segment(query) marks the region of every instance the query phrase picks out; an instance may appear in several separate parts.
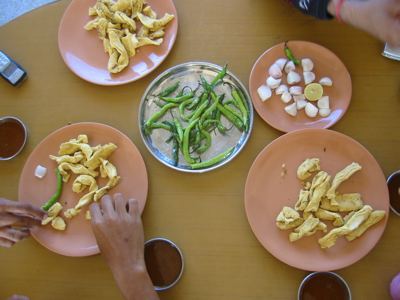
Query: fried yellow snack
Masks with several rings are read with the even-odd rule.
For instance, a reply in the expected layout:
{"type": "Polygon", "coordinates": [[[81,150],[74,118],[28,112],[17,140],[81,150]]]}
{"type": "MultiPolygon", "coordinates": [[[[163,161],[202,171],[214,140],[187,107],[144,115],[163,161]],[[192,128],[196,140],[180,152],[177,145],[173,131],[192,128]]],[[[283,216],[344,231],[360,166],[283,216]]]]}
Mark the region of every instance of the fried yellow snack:
{"type": "Polygon", "coordinates": [[[90,21],[85,25],[84,29],[89,30],[87,31],[91,30],[96,29],[100,38],[105,38],[107,33],[108,25],[109,23],[106,18],[102,17],[98,17],[93,20],[90,21]]]}
{"type": "Polygon", "coordinates": [[[284,230],[291,229],[297,227],[302,224],[304,220],[301,218],[299,213],[295,210],[289,207],[284,206],[282,210],[278,215],[276,219],[276,224],[279,229],[284,230]]]}
{"type": "Polygon", "coordinates": [[[114,29],[108,29],[108,34],[110,45],[110,47],[114,50],[113,53],[113,58],[111,61],[111,57],[109,62],[112,61],[112,62],[116,61],[116,64],[109,64],[109,72],[113,73],[117,73],[123,70],[129,63],[129,59],[127,51],[121,41],[120,38],[118,31],[114,29]],[[115,50],[117,55],[115,58],[115,50]]]}
{"type": "Polygon", "coordinates": [[[160,29],[154,32],[152,32],[149,34],[149,38],[153,40],[156,39],[164,37],[165,33],[163,29],[160,29]]]}
{"type": "Polygon", "coordinates": [[[58,167],[58,169],[63,178],[63,182],[68,182],[70,175],[67,171],[71,171],[75,174],[80,175],[89,175],[93,177],[97,177],[98,176],[98,172],[89,169],[82,165],[76,164],[65,163],[61,163],[58,167]]]}
{"type": "Polygon", "coordinates": [[[352,193],[348,194],[336,195],[335,200],[337,203],[337,205],[332,205],[330,201],[325,197],[323,197],[320,207],[327,210],[335,212],[349,212],[353,211],[358,210],[364,206],[363,202],[359,193],[352,193]]]}
{"type": "Polygon", "coordinates": [[[54,229],[61,231],[64,231],[66,228],[66,224],[64,220],[59,215],[52,220],[51,225],[54,229]]]}
{"type": "Polygon", "coordinates": [[[174,19],[174,15],[173,15],[166,13],[162,18],[158,19],[154,19],[147,16],[141,13],[138,13],[138,18],[142,24],[144,26],[148,28],[153,31],[156,31],[161,28],[165,26],[171,21],[174,19]]]}
{"type": "Polygon", "coordinates": [[[138,37],[138,47],[140,47],[148,45],[152,45],[159,46],[163,41],[163,39],[161,38],[154,40],[151,39],[147,37],[138,37]]]}
{"type": "Polygon", "coordinates": [[[97,169],[100,165],[101,164],[101,160],[99,159],[106,159],[117,149],[116,145],[112,143],[108,143],[108,144],[102,146],[95,152],[93,154],[89,160],[85,162],[85,165],[88,169],[93,170],[97,169]]]}
{"type": "Polygon", "coordinates": [[[85,214],[85,219],[87,220],[91,220],[91,214],[89,210],[87,210],[85,214]]]}
{"type": "Polygon", "coordinates": [[[367,229],[381,221],[385,216],[386,212],[381,210],[377,210],[372,212],[371,213],[366,221],[362,223],[359,227],[351,232],[345,236],[348,241],[351,241],[359,237],[364,234],[367,229]]]}
{"type": "Polygon", "coordinates": [[[79,175],[75,180],[73,183],[72,188],[73,192],[77,193],[81,193],[82,192],[88,187],[90,192],[95,191],[98,189],[98,186],[95,178],[89,175],[79,175]]]}
{"type": "Polygon", "coordinates": [[[115,177],[111,178],[105,186],[97,190],[95,194],[94,195],[93,200],[96,202],[102,198],[108,191],[117,185],[120,179],[119,175],[115,177]]]}
{"type": "Polygon", "coordinates": [[[108,177],[110,179],[117,177],[117,170],[115,166],[110,162],[107,160],[100,158],[101,161],[100,170],[101,177],[104,178],[108,177]]]}
{"type": "Polygon", "coordinates": [[[73,156],[69,155],[56,156],[50,155],[49,156],[50,159],[54,160],[59,164],[66,162],[67,163],[77,164],[78,163],[84,159],[84,156],[82,152],[78,151],[79,152],[75,152],[73,156]]]}
{"type": "Polygon", "coordinates": [[[303,237],[310,236],[314,234],[319,230],[326,232],[327,230],[327,226],[318,219],[310,215],[299,227],[295,228],[293,232],[289,234],[289,238],[290,242],[293,242],[298,240],[302,238],[303,237]]]}
{"type": "Polygon", "coordinates": [[[311,191],[305,190],[300,190],[300,191],[299,195],[298,200],[295,205],[295,209],[298,211],[304,211],[304,210],[307,206],[309,202],[310,192],[311,191]]]}
{"type": "Polygon", "coordinates": [[[74,208],[76,211],[80,211],[84,206],[86,206],[92,202],[95,194],[98,190],[93,190],[95,191],[90,191],[90,192],[86,194],[82,197],[81,198],[77,204],[74,208]]]}
{"type": "Polygon", "coordinates": [[[318,240],[321,248],[324,249],[334,246],[336,242],[339,237],[347,235],[358,228],[365,220],[367,220],[372,211],[372,207],[366,204],[365,206],[351,215],[343,226],[333,229],[327,234],[323,237],[318,240]]]}
{"type": "Polygon", "coordinates": [[[318,209],[322,198],[330,187],[330,179],[331,177],[324,171],[320,171],[313,179],[310,190],[309,202],[307,206],[304,211],[307,212],[316,212],[318,209]]]}
{"type": "Polygon", "coordinates": [[[64,213],[64,216],[68,219],[70,219],[74,217],[79,214],[80,210],[76,210],[75,208],[69,208],[71,209],[67,209],[64,213]]]}
{"type": "Polygon", "coordinates": [[[53,206],[52,205],[48,211],[47,216],[44,220],[42,220],[41,224],[44,225],[45,225],[49,224],[52,220],[56,218],[61,211],[63,207],[59,202],[56,202],[53,206]]]}
{"type": "Polygon", "coordinates": [[[342,226],[344,223],[344,221],[340,214],[323,209],[319,208],[315,213],[315,216],[320,219],[323,220],[333,221],[333,225],[336,226],[342,226]]]}
{"type": "Polygon", "coordinates": [[[336,195],[336,191],[340,185],[341,184],[352,176],[352,175],[363,168],[357,163],[353,162],[342,170],[338,172],[335,176],[333,180],[332,185],[329,189],[326,194],[326,197],[330,200],[332,205],[336,205],[338,204],[336,200],[335,199],[336,195]]]}
{"type": "Polygon", "coordinates": [[[150,5],[149,5],[144,8],[143,9],[143,14],[150,18],[155,19],[157,18],[157,13],[152,9],[150,5]]]}
{"type": "Polygon", "coordinates": [[[116,11],[112,17],[113,22],[119,24],[126,25],[126,29],[127,28],[132,31],[135,31],[136,29],[136,24],[134,20],[129,17],[124,13],[120,11],[116,11]]]}
{"type": "Polygon", "coordinates": [[[308,158],[298,167],[297,174],[298,179],[303,180],[305,180],[312,176],[312,173],[315,172],[320,171],[320,160],[317,158],[312,158],[310,159],[308,158]]]}
{"type": "Polygon", "coordinates": [[[87,143],[83,143],[74,141],[68,141],[70,142],[62,143],[60,147],[58,154],[61,155],[70,155],[80,150],[84,155],[87,160],[90,158],[93,152],[91,148],[87,143]]]}
{"type": "Polygon", "coordinates": [[[125,31],[125,36],[121,38],[121,41],[127,51],[129,56],[131,57],[135,55],[136,53],[136,48],[138,48],[139,42],[135,34],[131,34],[128,30],[126,33],[125,31]]]}

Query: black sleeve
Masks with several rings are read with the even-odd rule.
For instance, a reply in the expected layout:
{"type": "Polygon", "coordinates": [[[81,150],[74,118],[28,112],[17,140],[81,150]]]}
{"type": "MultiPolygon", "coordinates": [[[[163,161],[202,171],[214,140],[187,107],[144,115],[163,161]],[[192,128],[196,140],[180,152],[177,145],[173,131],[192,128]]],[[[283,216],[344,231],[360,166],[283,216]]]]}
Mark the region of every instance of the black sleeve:
{"type": "Polygon", "coordinates": [[[315,17],[321,19],[330,19],[333,17],[328,13],[327,8],[328,4],[330,0],[291,0],[292,4],[298,8],[298,9],[304,13],[315,17]]]}

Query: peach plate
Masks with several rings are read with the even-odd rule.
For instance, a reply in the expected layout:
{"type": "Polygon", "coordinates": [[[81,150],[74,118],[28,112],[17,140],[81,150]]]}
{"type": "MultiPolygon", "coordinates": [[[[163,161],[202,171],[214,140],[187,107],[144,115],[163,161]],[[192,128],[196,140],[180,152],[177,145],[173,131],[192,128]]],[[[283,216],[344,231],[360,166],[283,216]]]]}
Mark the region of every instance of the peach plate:
{"type": "Polygon", "coordinates": [[[320,158],[321,168],[333,176],[339,171],[352,162],[357,162],[361,164],[363,169],[354,175],[339,187],[339,193],[361,192],[364,203],[370,205],[375,209],[385,210],[388,217],[389,209],[389,196],[384,175],[379,165],[372,155],[359,143],[346,135],[325,129],[304,129],[284,135],[272,142],[258,155],[249,172],[245,188],[245,206],[247,217],[253,232],[262,245],[275,257],[285,263],[296,268],[311,271],[329,271],[346,267],[356,262],[369,253],[379,240],[383,233],[387,222],[387,218],[368,230],[363,236],[351,242],[343,238],[338,239],[336,245],[329,249],[321,250],[317,241],[324,233],[319,233],[292,243],[288,239],[289,231],[283,231],[278,229],[275,224],[276,217],[284,206],[294,207],[301,188],[301,184],[296,175],[297,167],[307,158],[315,157],[320,158]],[[286,176],[281,176],[282,164],[286,165],[287,172],[286,176]]]}
{"type": "MultiPolygon", "coordinates": [[[[298,112],[297,116],[293,117],[287,114],[284,110],[285,104],[281,101],[280,97],[273,92],[273,96],[264,103],[260,99],[257,90],[263,83],[264,85],[268,76],[269,67],[279,58],[284,58],[284,43],[279,44],[269,49],[260,56],[254,65],[251,72],[249,83],[249,88],[254,107],[262,119],[276,129],[285,132],[307,128],[328,128],[332,126],[341,119],[347,110],[350,103],[352,92],[351,76],[345,66],[337,56],[329,50],[319,45],[310,42],[300,41],[290,41],[288,45],[297,58],[311,58],[315,64],[313,72],[316,74],[316,83],[323,77],[330,77],[333,81],[333,87],[324,87],[324,95],[330,96],[330,102],[332,113],[327,117],[317,117],[313,119],[306,116],[304,110],[298,112]]],[[[298,66],[296,69],[298,73],[302,74],[302,68],[298,66]]],[[[304,82],[298,85],[304,87],[304,82]]],[[[286,78],[282,82],[286,84],[286,78]]]]}
{"type": "Polygon", "coordinates": [[[164,41],[160,46],[145,46],[140,48],[138,52],[134,57],[130,58],[130,62],[126,69],[117,74],[112,74],[107,71],[108,55],[104,51],[102,42],[98,37],[96,30],[88,31],[84,29],[85,24],[94,17],[88,16],[88,9],[96,3],[96,0],[73,0],[66,10],[59,26],[58,41],[60,52],[67,66],[77,75],[83,79],[90,82],[101,85],[119,85],[131,82],[140,79],[152,71],[163,62],[171,50],[176,39],[178,27],[177,12],[172,0],[147,0],[148,4],[161,16],[165,13],[169,13],[175,15],[175,19],[170,22],[166,27],[164,41]]]}
{"type": "MultiPolygon", "coordinates": [[[[61,143],[76,137],[80,134],[87,134],[91,145],[105,144],[111,142],[119,146],[109,159],[116,166],[121,179],[120,183],[112,189],[111,193],[121,193],[127,197],[137,198],[142,213],[146,202],[148,183],[146,167],[139,151],[129,138],[118,130],[106,125],[95,123],[78,123],[61,128],[44,139],[34,150],[29,157],[21,174],[19,186],[19,201],[29,203],[40,206],[49,199],[56,189],[56,177],[54,173],[57,164],[48,158],[50,154],[57,155],[61,143]],[[42,179],[38,179],[34,175],[35,167],[39,164],[47,168],[49,173],[42,179]]],[[[56,231],[50,226],[35,228],[32,233],[33,237],[41,244],[50,250],[65,256],[87,256],[100,253],[90,226],[90,221],[85,219],[85,208],[79,215],[72,219],[67,221],[67,228],[65,232],[56,231]]],[[[72,192],[72,183],[77,175],[73,175],[67,184],[64,184],[62,195],[60,199],[61,203],[66,203],[64,210],[73,207],[84,193],[78,194],[72,192]]],[[[102,186],[107,182],[103,178],[97,182],[102,186]]]]}

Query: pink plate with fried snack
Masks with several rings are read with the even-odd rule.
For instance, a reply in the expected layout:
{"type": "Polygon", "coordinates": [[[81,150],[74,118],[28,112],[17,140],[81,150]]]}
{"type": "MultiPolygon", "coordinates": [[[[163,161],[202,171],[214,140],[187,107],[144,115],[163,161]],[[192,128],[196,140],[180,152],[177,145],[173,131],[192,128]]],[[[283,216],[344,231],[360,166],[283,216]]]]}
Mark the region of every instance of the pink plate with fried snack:
{"type": "MultiPolygon", "coordinates": [[[[331,112],[329,116],[323,117],[318,115],[314,118],[311,118],[306,115],[304,109],[298,111],[296,116],[294,117],[285,112],[284,107],[294,102],[292,101],[287,104],[283,103],[280,95],[276,95],[275,91],[272,92],[272,97],[264,102],[262,102],[257,92],[258,87],[266,84],[270,66],[279,58],[285,58],[284,47],[284,43],[279,44],[265,51],[256,61],[252,69],[249,81],[249,89],[254,107],[261,118],[270,125],[276,129],[283,132],[288,132],[301,129],[312,128],[329,128],[338,122],[345,114],[350,104],[352,93],[352,83],[350,75],[347,69],[343,63],[333,52],[322,46],[314,43],[303,41],[291,41],[287,44],[296,57],[300,60],[304,58],[309,58],[313,61],[314,65],[313,71],[316,76],[315,83],[324,77],[332,78],[333,86],[329,87],[324,86],[324,96],[329,96],[331,112]]],[[[301,66],[297,66],[295,71],[301,75],[302,81],[295,85],[300,86],[304,89],[303,71],[301,66]]],[[[283,71],[282,83],[287,85],[286,72],[283,71]]],[[[316,106],[316,101],[312,103],[316,106]]]]}
{"type": "MultiPolygon", "coordinates": [[[[95,123],[77,123],[62,128],[52,133],[41,142],[30,155],[24,167],[20,178],[19,189],[19,201],[32,204],[39,207],[43,205],[56,191],[56,179],[55,170],[58,164],[49,158],[49,154],[58,156],[59,145],[81,134],[87,134],[90,145],[95,146],[101,144],[113,143],[118,147],[109,158],[109,161],[115,165],[121,178],[119,184],[111,190],[109,194],[121,193],[127,198],[134,198],[139,201],[140,211],[144,209],[147,195],[148,183],[146,167],[139,151],[129,138],[118,130],[106,125],[95,123]],[[48,171],[46,176],[42,180],[34,176],[35,170],[38,165],[44,166],[48,171]]],[[[63,184],[63,190],[59,202],[64,206],[61,215],[68,225],[65,231],[57,231],[49,225],[43,226],[33,229],[32,234],[37,241],[48,249],[61,255],[77,257],[93,255],[99,253],[98,247],[92,231],[90,221],[85,219],[86,207],[75,217],[71,219],[66,219],[63,214],[66,209],[74,207],[78,201],[85,193],[76,194],[72,190],[72,184],[77,175],[72,175],[68,182],[63,184]]],[[[103,186],[107,181],[103,179],[97,179],[99,187],[103,186]]]]}
{"type": "MultiPolygon", "coordinates": [[[[372,250],[382,236],[386,226],[389,210],[389,196],[385,177],[378,163],[365,147],[353,139],[341,133],[324,129],[305,129],[283,135],[264,148],[254,162],[248,174],[245,189],[245,207],[248,220],[252,230],[262,246],[278,259],[287,264],[296,268],[311,271],[328,271],[344,268],[360,260],[372,250]],[[339,238],[334,246],[328,249],[321,249],[317,241],[325,234],[320,231],[311,236],[303,238],[293,243],[289,241],[289,233],[293,230],[279,230],[275,223],[277,216],[284,206],[294,207],[302,185],[296,174],[298,166],[307,158],[320,158],[321,169],[329,173],[333,178],[337,172],[353,162],[357,162],[362,166],[362,170],[356,173],[341,185],[338,190],[339,193],[360,193],[364,204],[368,204],[375,210],[382,210],[386,211],[386,217],[377,224],[370,228],[360,237],[349,243],[344,237],[339,238]]],[[[328,231],[332,228],[330,221],[324,221],[328,226],[328,231]]]]}
{"type": "Polygon", "coordinates": [[[166,58],[172,49],[175,42],[178,30],[178,23],[177,12],[173,0],[150,0],[146,1],[157,14],[159,19],[166,13],[172,14],[176,17],[166,26],[164,40],[160,46],[144,46],[139,48],[135,56],[131,57],[129,65],[119,73],[115,74],[110,73],[107,68],[109,56],[104,50],[103,43],[99,38],[96,30],[88,31],[83,28],[87,22],[94,18],[88,15],[88,9],[96,3],[96,0],[72,0],[65,12],[59,27],[58,38],[59,49],[62,57],[67,66],[78,76],[87,81],[101,85],[119,85],[128,83],[139,79],[145,76],[158,67],[166,58]]]}

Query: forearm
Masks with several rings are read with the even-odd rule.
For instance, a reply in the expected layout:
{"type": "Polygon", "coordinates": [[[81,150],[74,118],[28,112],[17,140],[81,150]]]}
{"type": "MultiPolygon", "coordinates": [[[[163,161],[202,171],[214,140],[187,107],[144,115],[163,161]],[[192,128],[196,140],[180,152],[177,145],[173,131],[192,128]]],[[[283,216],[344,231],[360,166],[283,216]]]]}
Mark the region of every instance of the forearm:
{"type": "Polygon", "coordinates": [[[130,300],[159,300],[158,296],[154,289],[153,285],[145,267],[137,269],[124,267],[125,268],[112,268],[113,275],[119,288],[125,299],[130,300]]]}

